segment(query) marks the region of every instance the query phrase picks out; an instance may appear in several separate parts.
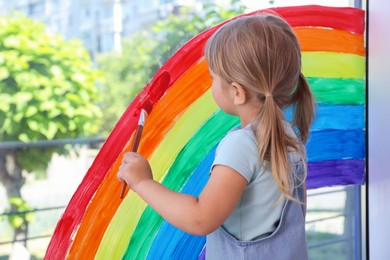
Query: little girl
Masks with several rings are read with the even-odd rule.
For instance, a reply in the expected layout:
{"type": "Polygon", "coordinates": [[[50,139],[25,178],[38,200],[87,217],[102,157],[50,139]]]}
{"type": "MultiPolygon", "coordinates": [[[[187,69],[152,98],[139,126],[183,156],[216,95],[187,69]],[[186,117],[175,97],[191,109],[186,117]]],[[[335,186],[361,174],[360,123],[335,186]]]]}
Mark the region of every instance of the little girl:
{"type": "Polygon", "coordinates": [[[149,163],[144,157],[135,153],[125,154],[117,177],[123,181],[165,219],[172,224],[186,232],[196,235],[207,235],[206,250],[206,259],[308,259],[307,245],[305,236],[306,192],[305,184],[306,172],[305,150],[302,144],[306,142],[313,117],[313,99],[306,80],[301,72],[301,57],[299,44],[290,26],[282,19],[276,16],[263,14],[239,18],[229,22],[217,30],[208,41],[205,48],[205,55],[213,81],[212,94],[218,106],[225,112],[240,117],[241,128],[231,131],[219,144],[212,167],[209,180],[198,198],[190,195],[175,192],[154,181],[149,163]],[[294,107],[294,117],[290,125],[286,120],[282,109],[288,106],[294,107]]]}

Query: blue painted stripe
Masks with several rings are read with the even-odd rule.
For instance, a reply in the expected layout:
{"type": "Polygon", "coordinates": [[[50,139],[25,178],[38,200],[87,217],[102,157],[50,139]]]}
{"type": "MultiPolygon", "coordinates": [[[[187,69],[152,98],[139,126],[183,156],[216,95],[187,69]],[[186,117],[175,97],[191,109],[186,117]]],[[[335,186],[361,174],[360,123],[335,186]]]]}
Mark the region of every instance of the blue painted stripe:
{"type": "Polygon", "coordinates": [[[309,141],[306,146],[307,148],[307,153],[309,162],[324,161],[332,160],[351,159],[365,159],[365,132],[362,128],[357,130],[328,130],[314,131],[310,133],[309,141]]]}
{"type": "MultiPolygon", "coordinates": [[[[193,236],[178,229],[164,220],[164,221],[158,233],[153,242],[148,255],[148,259],[197,259],[205,243],[205,237],[193,236]]],[[[209,178],[208,172],[209,172],[213,161],[216,147],[214,147],[198,166],[193,173],[183,188],[182,193],[198,196],[206,184],[209,178]]]]}
{"type": "MultiPolygon", "coordinates": [[[[316,114],[311,130],[330,129],[346,130],[357,129],[365,129],[365,105],[341,105],[321,104],[317,104],[316,110],[316,114]]],[[[290,106],[289,108],[285,109],[285,115],[287,120],[290,121],[293,116],[293,110],[290,106]]]]}

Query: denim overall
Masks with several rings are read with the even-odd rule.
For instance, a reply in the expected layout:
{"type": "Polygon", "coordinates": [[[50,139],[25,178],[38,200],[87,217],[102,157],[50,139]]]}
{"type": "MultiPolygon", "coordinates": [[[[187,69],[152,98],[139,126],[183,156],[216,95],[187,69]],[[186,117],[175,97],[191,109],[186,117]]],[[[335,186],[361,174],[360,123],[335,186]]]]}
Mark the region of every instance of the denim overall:
{"type": "MultiPolygon", "coordinates": [[[[221,226],[215,231],[207,236],[206,249],[206,260],[250,260],[254,259],[267,260],[304,260],[308,259],[308,254],[305,230],[305,206],[294,201],[287,200],[283,208],[280,220],[275,230],[269,235],[260,239],[251,241],[240,241],[231,235],[221,226]]],[[[293,165],[293,169],[296,177],[295,179],[296,187],[299,183],[298,180],[302,178],[304,171],[304,165],[302,161],[293,165]]],[[[294,189],[293,197],[304,203],[304,191],[302,185],[294,189]]]]}

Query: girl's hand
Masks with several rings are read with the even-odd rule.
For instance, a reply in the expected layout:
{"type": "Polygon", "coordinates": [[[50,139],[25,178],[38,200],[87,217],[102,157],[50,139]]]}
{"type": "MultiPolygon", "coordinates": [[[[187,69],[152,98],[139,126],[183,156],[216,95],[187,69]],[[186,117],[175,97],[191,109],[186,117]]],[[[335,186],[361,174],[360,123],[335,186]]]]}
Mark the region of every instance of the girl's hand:
{"type": "Polygon", "coordinates": [[[153,179],[153,177],[149,162],[141,155],[133,152],[128,153],[124,154],[123,159],[118,171],[117,176],[120,181],[125,181],[128,186],[134,191],[137,184],[144,180],[149,179],[153,179]]]}

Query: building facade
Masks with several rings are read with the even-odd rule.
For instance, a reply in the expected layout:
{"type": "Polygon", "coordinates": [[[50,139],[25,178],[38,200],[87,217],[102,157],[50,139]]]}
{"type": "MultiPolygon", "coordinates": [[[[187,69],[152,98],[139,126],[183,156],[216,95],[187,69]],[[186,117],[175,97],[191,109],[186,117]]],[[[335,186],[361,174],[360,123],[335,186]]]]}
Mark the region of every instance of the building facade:
{"type": "Polygon", "coordinates": [[[120,51],[121,49],[121,39],[132,34],[136,31],[144,26],[164,17],[172,10],[173,2],[168,0],[16,0],[10,1],[4,0],[0,0],[0,15],[11,15],[14,11],[21,12],[26,16],[32,19],[38,20],[47,25],[47,30],[52,33],[60,33],[67,39],[77,38],[81,40],[90,54],[94,61],[97,54],[110,51],[114,49],[120,51]]]}

